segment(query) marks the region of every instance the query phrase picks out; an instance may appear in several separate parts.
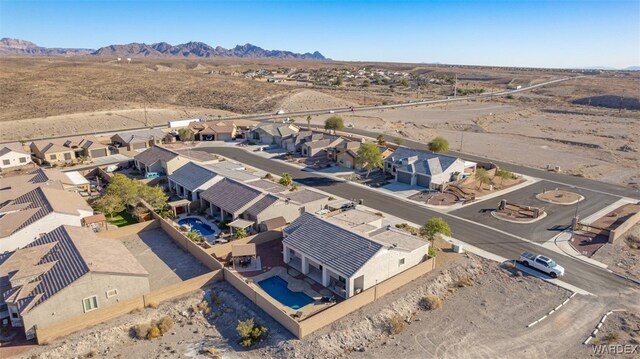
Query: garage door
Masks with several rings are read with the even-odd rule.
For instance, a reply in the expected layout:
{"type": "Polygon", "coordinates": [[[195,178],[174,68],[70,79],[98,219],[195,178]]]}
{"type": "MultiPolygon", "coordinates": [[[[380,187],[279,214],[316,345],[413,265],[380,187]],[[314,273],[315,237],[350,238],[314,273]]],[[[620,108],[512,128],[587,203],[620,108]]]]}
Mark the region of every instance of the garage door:
{"type": "Polygon", "coordinates": [[[90,152],[90,156],[93,158],[96,158],[103,157],[107,154],[104,153],[107,152],[103,149],[95,149],[97,150],[93,150],[90,152]]]}
{"type": "Polygon", "coordinates": [[[430,187],[430,177],[422,175],[417,175],[417,185],[420,186],[428,188],[430,187]]]}
{"type": "Polygon", "coordinates": [[[397,172],[397,178],[398,182],[409,184],[411,184],[412,174],[404,172],[397,172]]]}

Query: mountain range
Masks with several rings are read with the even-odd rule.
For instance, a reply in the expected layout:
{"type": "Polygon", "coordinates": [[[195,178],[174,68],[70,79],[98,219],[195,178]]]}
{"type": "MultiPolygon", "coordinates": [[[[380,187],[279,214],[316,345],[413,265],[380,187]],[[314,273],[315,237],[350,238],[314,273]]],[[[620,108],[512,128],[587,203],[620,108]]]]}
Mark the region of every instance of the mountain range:
{"type": "Polygon", "coordinates": [[[60,56],[99,56],[122,57],[163,57],[186,58],[260,58],[328,60],[319,51],[301,54],[282,50],[266,50],[252,44],[238,45],[232,49],[228,49],[218,46],[214,47],[202,42],[189,42],[184,44],[174,45],[163,42],[151,44],[139,43],[133,43],[121,45],[110,45],[97,49],[63,48],[51,48],[41,47],[29,41],[9,38],[1,38],[0,43],[0,55],[60,56]]]}

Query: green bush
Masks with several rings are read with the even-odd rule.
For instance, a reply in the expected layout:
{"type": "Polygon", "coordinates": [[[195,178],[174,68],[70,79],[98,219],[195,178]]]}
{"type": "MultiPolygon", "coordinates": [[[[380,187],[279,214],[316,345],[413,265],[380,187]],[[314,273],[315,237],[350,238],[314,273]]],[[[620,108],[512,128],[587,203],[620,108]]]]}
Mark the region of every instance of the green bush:
{"type": "Polygon", "coordinates": [[[428,249],[428,256],[432,258],[434,258],[436,257],[438,253],[438,249],[436,247],[432,246],[431,245],[428,249]]]}
{"type": "Polygon", "coordinates": [[[241,338],[239,344],[244,347],[249,347],[254,345],[262,341],[266,335],[268,329],[264,326],[261,326],[255,323],[253,318],[242,321],[238,321],[238,324],[236,328],[237,332],[241,338]]]}

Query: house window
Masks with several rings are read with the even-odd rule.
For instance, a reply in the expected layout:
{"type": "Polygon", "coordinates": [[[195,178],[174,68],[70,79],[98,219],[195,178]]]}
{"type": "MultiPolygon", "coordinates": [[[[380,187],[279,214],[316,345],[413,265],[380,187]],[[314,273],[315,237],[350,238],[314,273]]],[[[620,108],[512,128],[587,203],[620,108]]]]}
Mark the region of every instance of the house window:
{"type": "Polygon", "coordinates": [[[110,290],[106,292],[106,296],[107,298],[111,298],[117,295],[118,295],[118,293],[117,289],[114,289],[110,290]]]}
{"type": "Polygon", "coordinates": [[[3,165],[10,165],[10,160],[6,159],[4,160],[3,161],[3,165]]]}
{"type": "Polygon", "coordinates": [[[69,153],[65,153],[64,155],[64,159],[67,160],[71,160],[71,154],[69,153]]]}
{"type": "Polygon", "coordinates": [[[83,301],[84,311],[87,312],[94,310],[98,308],[97,296],[93,296],[88,298],[83,299],[83,301]]]}
{"type": "Polygon", "coordinates": [[[20,163],[26,163],[27,161],[27,157],[21,157],[19,160],[20,163]]]}
{"type": "Polygon", "coordinates": [[[50,156],[51,161],[52,160],[56,160],[57,159],[57,155],[53,154],[51,155],[50,156]]]}
{"type": "Polygon", "coordinates": [[[401,266],[405,264],[405,258],[401,258],[400,260],[399,258],[399,266],[401,266]]]}
{"type": "Polygon", "coordinates": [[[16,319],[20,316],[17,315],[19,314],[15,312],[11,312],[11,317],[15,319],[16,319]]]}

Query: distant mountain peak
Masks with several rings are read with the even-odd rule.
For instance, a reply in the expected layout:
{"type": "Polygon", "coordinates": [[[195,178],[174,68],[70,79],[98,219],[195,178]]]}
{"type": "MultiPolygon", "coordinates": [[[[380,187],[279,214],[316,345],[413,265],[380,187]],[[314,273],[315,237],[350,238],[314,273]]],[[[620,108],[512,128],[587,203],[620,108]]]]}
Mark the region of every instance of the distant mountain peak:
{"type": "Polygon", "coordinates": [[[48,56],[57,55],[80,55],[126,57],[142,56],[147,57],[182,57],[223,58],[265,58],[288,59],[306,59],[325,60],[326,58],[318,51],[303,54],[280,50],[266,50],[258,46],[249,43],[238,45],[231,49],[226,49],[220,46],[213,47],[203,42],[193,41],[182,44],[174,45],[164,42],[149,44],[142,43],[116,44],[105,46],[96,50],[86,49],[68,49],[64,48],[56,49],[41,47],[31,42],[19,39],[3,38],[0,42],[0,55],[44,55],[48,56]]]}

